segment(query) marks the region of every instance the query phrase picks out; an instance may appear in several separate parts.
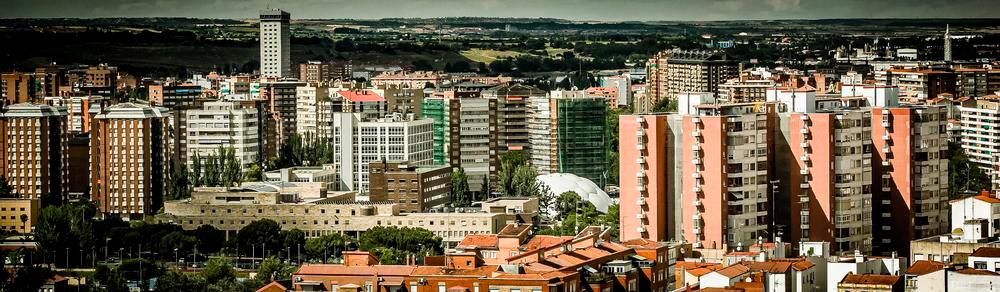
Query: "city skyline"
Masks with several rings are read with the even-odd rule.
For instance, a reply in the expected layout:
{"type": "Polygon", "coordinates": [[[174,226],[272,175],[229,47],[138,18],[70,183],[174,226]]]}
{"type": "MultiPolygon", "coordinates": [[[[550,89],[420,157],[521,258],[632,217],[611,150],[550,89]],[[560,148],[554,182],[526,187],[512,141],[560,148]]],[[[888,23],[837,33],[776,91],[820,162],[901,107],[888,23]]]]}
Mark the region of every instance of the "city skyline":
{"type": "Polygon", "coordinates": [[[7,3],[8,10],[0,11],[0,18],[93,18],[116,17],[176,17],[254,19],[259,10],[268,7],[279,7],[296,15],[296,19],[368,19],[391,18],[486,17],[543,18],[601,21],[698,21],[880,18],[992,18],[1000,3],[994,1],[980,0],[946,1],[942,0],[927,1],[905,0],[879,1],[846,0],[837,2],[809,0],[756,0],[746,1],[724,0],[698,1],[694,0],[664,1],[645,0],[622,3],[588,0],[553,0],[541,2],[521,0],[502,1],[434,0],[405,1],[399,0],[353,1],[334,0],[284,1],[268,0],[234,1],[218,0],[210,1],[174,0],[140,1],[86,1],[52,0],[38,1],[14,0],[7,3]],[[391,6],[398,9],[383,9],[391,6]]]}

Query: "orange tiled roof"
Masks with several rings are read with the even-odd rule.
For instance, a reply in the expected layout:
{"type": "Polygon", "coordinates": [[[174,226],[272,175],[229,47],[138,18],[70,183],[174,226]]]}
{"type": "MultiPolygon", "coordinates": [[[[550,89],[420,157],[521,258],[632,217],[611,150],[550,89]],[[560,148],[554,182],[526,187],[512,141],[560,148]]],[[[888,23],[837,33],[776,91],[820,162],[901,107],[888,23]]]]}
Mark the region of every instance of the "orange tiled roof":
{"type": "Polygon", "coordinates": [[[792,265],[792,262],[770,261],[765,262],[747,262],[742,265],[747,265],[751,270],[767,272],[768,273],[785,273],[789,271],[792,265]]]}
{"type": "Polygon", "coordinates": [[[1000,257],[1000,248],[988,247],[981,247],[977,249],[969,256],[980,257],[1000,257]]]}
{"type": "Polygon", "coordinates": [[[722,269],[715,271],[728,278],[734,278],[741,275],[748,273],[750,270],[748,267],[742,264],[734,264],[722,269]]]}
{"type": "Polygon", "coordinates": [[[493,234],[471,234],[465,236],[465,238],[455,247],[461,249],[478,248],[485,249],[494,249],[498,248],[498,239],[497,235],[493,234]]]}
{"type": "Polygon", "coordinates": [[[465,268],[461,269],[457,269],[439,266],[421,266],[417,267],[412,271],[411,275],[420,276],[446,275],[453,276],[489,276],[498,270],[498,266],[494,265],[487,265],[471,269],[465,268]]]}
{"type": "Polygon", "coordinates": [[[538,249],[551,247],[573,239],[573,236],[557,236],[541,235],[537,235],[532,237],[529,241],[521,246],[521,250],[529,251],[538,249]]]}
{"type": "Polygon", "coordinates": [[[372,102],[385,101],[385,99],[374,91],[366,90],[360,90],[356,91],[352,90],[343,90],[336,92],[346,99],[352,102],[372,102]]]}
{"type": "Polygon", "coordinates": [[[347,266],[336,264],[307,264],[300,267],[295,273],[297,275],[328,275],[335,276],[339,275],[348,276],[365,276],[377,274],[387,276],[407,276],[411,274],[416,267],[415,266],[395,265],[354,266],[347,266]]]}
{"type": "Polygon", "coordinates": [[[918,260],[906,270],[906,274],[915,275],[923,275],[941,270],[944,268],[944,264],[939,262],[934,261],[922,260],[918,260]]]}
{"type": "Polygon", "coordinates": [[[520,234],[522,232],[530,228],[530,225],[522,224],[507,224],[498,234],[498,235],[509,236],[516,236],[520,234]]]}
{"type": "Polygon", "coordinates": [[[972,275],[1000,275],[1000,274],[991,271],[974,269],[972,268],[968,268],[956,271],[956,272],[963,274],[972,275]]]}
{"type": "Polygon", "coordinates": [[[986,195],[979,195],[975,196],[976,199],[989,203],[1000,203],[1000,199],[997,198],[992,196],[986,195]]]}
{"type": "Polygon", "coordinates": [[[695,277],[699,277],[715,271],[716,269],[709,268],[705,267],[703,267],[699,268],[687,269],[686,272],[691,274],[695,276],[695,277]]]}

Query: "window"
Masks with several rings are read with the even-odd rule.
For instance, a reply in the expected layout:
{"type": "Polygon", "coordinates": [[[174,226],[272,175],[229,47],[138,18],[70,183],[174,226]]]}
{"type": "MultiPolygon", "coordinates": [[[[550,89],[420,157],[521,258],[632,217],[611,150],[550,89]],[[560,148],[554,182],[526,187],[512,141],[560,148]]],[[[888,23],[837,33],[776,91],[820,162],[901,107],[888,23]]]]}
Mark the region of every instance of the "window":
{"type": "Polygon", "coordinates": [[[446,292],[446,284],[443,282],[439,282],[438,287],[438,292],[446,292]]]}
{"type": "Polygon", "coordinates": [[[976,261],[974,264],[974,268],[977,269],[982,270],[986,270],[987,268],[986,262],[980,261],[976,261]]]}

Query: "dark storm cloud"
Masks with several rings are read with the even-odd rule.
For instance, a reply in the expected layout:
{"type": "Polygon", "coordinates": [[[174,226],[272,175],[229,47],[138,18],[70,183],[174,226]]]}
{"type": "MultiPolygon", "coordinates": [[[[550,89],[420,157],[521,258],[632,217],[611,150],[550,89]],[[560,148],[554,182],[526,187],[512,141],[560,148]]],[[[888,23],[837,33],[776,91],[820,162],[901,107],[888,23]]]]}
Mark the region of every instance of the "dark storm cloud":
{"type": "Polygon", "coordinates": [[[479,16],[496,17],[546,17],[583,20],[712,20],[858,18],[993,18],[1000,7],[999,0],[243,0],[4,0],[1,18],[64,17],[133,17],[168,16],[210,18],[253,18],[258,10],[269,5],[291,12],[294,18],[361,18],[479,16]]]}

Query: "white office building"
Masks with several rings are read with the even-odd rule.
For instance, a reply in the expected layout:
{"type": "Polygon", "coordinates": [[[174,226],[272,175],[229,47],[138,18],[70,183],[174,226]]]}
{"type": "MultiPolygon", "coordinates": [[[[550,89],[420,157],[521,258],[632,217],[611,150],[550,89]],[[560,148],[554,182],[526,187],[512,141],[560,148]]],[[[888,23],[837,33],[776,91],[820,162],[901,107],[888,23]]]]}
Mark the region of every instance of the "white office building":
{"type": "Polygon", "coordinates": [[[187,165],[190,170],[196,154],[202,160],[202,166],[209,155],[218,155],[219,146],[234,148],[236,158],[240,161],[244,174],[248,171],[252,165],[258,162],[260,153],[259,113],[255,107],[242,107],[239,102],[214,101],[216,102],[206,102],[201,109],[193,109],[186,111],[186,149],[187,165]]]}
{"type": "Polygon", "coordinates": [[[429,119],[414,120],[412,116],[405,116],[401,114],[393,114],[377,119],[363,120],[361,113],[343,113],[339,112],[333,114],[333,137],[336,169],[339,175],[339,191],[354,191],[363,195],[368,193],[368,168],[370,162],[391,161],[406,161],[413,165],[427,165],[432,164],[433,152],[433,132],[432,127],[433,121],[429,119]]]}
{"type": "Polygon", "coordinates": [[[290,50],[290,38],[291,34],[289,28],[290,14],[277,8],[260,11],[260,72],[263,77],[291,77],[290,50]]]}
{"type": "Polygon", "coordinates": [[[332,113],[332,102],[330,101],[329,88],[323,85],[312,84],[296,87],[296,132],[304,139],[315,141],[315,139],[328,138],[330,134],[332,113]]]}

